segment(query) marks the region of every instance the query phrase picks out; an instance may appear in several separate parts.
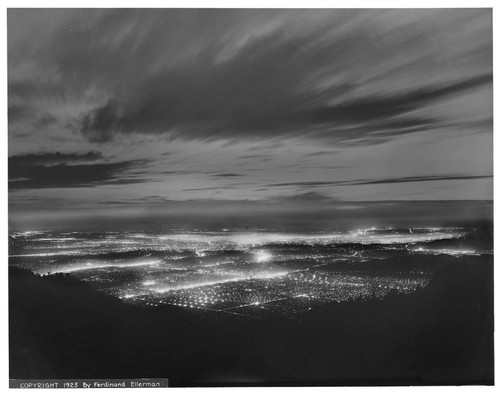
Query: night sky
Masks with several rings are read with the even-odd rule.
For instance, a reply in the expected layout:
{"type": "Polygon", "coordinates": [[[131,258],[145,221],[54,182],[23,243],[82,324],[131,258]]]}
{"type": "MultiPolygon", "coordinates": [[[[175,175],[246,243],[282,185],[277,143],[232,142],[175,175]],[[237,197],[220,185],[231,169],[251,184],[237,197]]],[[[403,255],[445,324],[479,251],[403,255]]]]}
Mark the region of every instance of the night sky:
{"type": "Polygon", "coordinates": [[[351,211],[362,217],[365,206],[399,206],[398,214],[404,214],[403,201],[433,201],[441,207],[446,200],[493,200],[492,12],[488,9],[408,10],[223,10],[175,9],[147,10],[9,9],[8,24],[9,217],[11,226],[29,227],[55,220],[68,221],[143,217],[176,218],[175,223],[201,217],[265,214],[273,212],[340,212],[347,218],[351,211]]]}

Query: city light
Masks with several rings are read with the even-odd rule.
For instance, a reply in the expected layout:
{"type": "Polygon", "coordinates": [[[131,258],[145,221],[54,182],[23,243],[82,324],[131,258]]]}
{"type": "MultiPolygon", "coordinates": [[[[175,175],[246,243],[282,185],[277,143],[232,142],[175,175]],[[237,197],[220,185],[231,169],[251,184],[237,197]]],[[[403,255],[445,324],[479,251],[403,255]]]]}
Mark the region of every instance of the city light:
{"type": "Polygon", "coordinates": [[[77,233],[19,233],[13,235],[30,245],[10,256],[13,262],[18,260],[35,272],[43,274],[69,273],[90,283],[97,289],[118,297],[125,301],[151,306],[166,304],[183,308],[258,318],[275,313],[293,316],[307,311],[316,305],[371,297],[382,298],[392,290],[407,294],[427,284],[432,276],[423,269],[409,270],[402,264],[398,264],[398,271],[370,272],[372,262],[393,255],[418,253],[438,255],[443,254],[458,257],[480,255],[491,252],[457,248],[432,249],[429,245],[435,241],[459,239],[466,233],[465,228],[413,228],[412,233],[407,229],[382,229],[373,227],[349,232],[326,232],[305,234],[260,232],[256,233],[186,231],[166,233],[77,233]],[[337,264],[344,266],[340,271],[337,264]]]}

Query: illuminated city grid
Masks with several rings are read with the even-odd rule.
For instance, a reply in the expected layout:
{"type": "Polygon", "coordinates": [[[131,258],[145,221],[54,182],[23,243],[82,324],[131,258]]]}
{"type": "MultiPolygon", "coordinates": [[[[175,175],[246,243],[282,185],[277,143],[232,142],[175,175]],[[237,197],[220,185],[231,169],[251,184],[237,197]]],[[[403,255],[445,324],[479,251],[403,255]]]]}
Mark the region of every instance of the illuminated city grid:
{"type": "Polygon", "coordinates": [[[165,293],[145,293],[129,298],[136,302],[141,302],[149,305],[168,304],[183,307],[228,313],[245,316],[262,317],[269,314],[281,314],[290,315],[309,310],[316,305],[324,303],[344,301],[372,296],[383,297],[391,290],[408,293],[426,285],[429,278],[422,273],[422,277],[410,277],[402,278],[386,276],[375,277],[334,274],[314,273],[307,271],[287,274],[267,279],[251,279],[176,290],[165,293]]]}
{"type": "Polygon", "coordinates": [[[80,279],[91,283],[96,289],[120,298],[124,301],[148,306],[171,305],[191,310],[255,318],[264,318],[270,315],[299,315],[321,304],[371,297],[383,298],[391,291],[410,293],[420,287],[425,287],[432,277],[425,271],[410,271],[403,266],[397,271],[372,272],[365,268],[370,262],[390,257],[423,254],[462,256],[467,255],[480,255],[483,251],[464,249],[427,247],[434,241],[458,239],[464,236],[464,228],[414,228],[407,230],[371,229],[343,233],[290,234],[261,232],[247,233],[188,231],[172,231],[168,233],[103,233],[81,232],[64,233],[38,232],[12,234],[16,247],[10,256],[10,263],[25,267],[41,274],[69,273],[80,279]],[[340,272],[335,266],[340,262],[353,267],[340,272]]]}

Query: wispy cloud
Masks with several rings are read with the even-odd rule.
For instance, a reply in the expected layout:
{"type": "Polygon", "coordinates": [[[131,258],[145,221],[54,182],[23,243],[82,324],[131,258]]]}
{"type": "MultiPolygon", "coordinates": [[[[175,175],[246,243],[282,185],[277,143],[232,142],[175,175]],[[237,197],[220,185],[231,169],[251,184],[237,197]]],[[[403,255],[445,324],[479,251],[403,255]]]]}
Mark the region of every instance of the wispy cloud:
{"type": "MultiPolygon", "coordinates": [[[[436,110],[442,102],[491,87],[491,10],[283,10],[163,10],[77,10],[73,12],[53,11],[49,14],[26,10],[9,10],[9,104],[13,119],[32,116],[39,112],[64,124],[72,124],[89,142],[107,143],[119,135],[143,134],[164,135],[179,139],[218,140],[294,137],[323,139],[333,143],[373,144],[410,133],[445,128],[460,117],[460,112],[453,118],[436,110]],[[26,28],[37,17],[51,19],[50,34],[40,31],[38,45],[26,41],[26,28]],[[40,78],[18,71],[34,67],[46,77],[40,78]],[[427,36],[419,34],[425,28],[432,29],[434,45],[429,45],[427,36]],[[61,101],[72,110],[61,112],[55,106],[61,101]],[[465,35],[454,37],[465,25],[470,26],[465,35]]],[[[486,108],[478,117],[491,117],[486,108]]]]}

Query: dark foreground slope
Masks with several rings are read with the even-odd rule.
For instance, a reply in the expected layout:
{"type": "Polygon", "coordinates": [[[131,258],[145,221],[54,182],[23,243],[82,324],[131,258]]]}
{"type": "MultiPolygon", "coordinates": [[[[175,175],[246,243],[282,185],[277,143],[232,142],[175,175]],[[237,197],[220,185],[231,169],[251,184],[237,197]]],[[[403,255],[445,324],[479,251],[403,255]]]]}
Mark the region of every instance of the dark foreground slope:
{"type": "Polygon", "coordinates": [[[200,314],[169,306],[145,308],[125,304],[114,298],[95,292],[91,287],[68,276],[59,275],[42,277],[14,268],[9,269],[10,315],[10,378],[123,378],[168,377],[171,386],[252,385],[330,385],[493,384],[493,257],[486,256],[463,258],[440,257],[436,261],[434,278],[426,288],[410,295],[391,295],[382,301],[376,299],[327,305],[313,309],[298,320],[279,318],[260,320],[226,318],[218,314],[200,314]]]}

